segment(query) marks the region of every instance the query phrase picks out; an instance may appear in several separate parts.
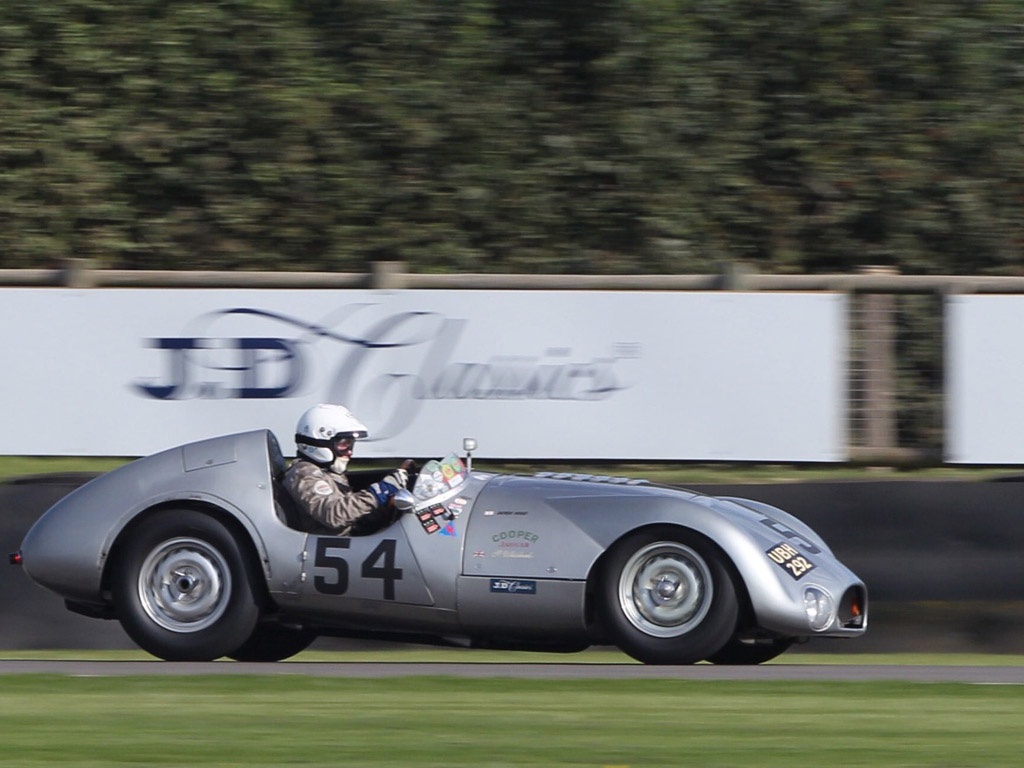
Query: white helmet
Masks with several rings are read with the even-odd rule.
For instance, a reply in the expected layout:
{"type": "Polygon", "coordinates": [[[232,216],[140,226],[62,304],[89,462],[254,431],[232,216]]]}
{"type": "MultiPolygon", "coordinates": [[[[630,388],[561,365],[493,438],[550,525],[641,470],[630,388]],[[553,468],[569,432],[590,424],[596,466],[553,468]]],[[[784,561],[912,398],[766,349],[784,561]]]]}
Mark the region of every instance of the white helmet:
{"type": "Polygon", "coordinates": [[[351,451],[351,441],[368,436],[367,428],[344,406],[332,404],[319,404],[307,410],[300,418],[297,425],[295,439],[298,452],[315,463],[323,465],[331,465],[339,456],[339,447],[347,456],[351,451]],[[347,439],[348,445],[343,445],[347,439]]]}

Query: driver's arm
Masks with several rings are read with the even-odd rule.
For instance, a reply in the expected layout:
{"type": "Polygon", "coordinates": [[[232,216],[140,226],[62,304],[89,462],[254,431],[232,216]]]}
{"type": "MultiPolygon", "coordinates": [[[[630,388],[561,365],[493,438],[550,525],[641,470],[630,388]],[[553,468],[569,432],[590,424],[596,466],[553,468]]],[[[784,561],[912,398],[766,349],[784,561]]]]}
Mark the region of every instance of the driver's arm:
{"type": "Polygon", "coordinates": [[[356,522],[378,509],[378,500],[370,490],[352,491],[345,485],[318,467],[309,465],[287,473],[284,479],[284,487],[303,511],[319,525],[343,535],[350,533],[356,522]]]}

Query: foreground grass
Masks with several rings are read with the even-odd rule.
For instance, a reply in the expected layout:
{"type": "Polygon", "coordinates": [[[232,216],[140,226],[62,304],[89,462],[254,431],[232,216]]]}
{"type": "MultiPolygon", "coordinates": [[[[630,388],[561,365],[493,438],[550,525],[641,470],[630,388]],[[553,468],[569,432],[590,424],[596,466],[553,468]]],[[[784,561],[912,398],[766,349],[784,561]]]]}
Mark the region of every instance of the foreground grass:
{"type": "Polygon", "coordinates": [[[1019,724],[1024,718],[1024,696],[1018,687],[896,683],[749,683],[718,681],[649,681],[458,679],[436,677],[365,680],[309,677],[89,678],[26,675],[4,677],[0,689],[0,720],[3,724],[1,765],[38,766],[358,766],[369,768],[400,766],[622,766],[653,768],[684,765],[785,767],[796,765],[889,766],[1019,766],[1019,724]]]}

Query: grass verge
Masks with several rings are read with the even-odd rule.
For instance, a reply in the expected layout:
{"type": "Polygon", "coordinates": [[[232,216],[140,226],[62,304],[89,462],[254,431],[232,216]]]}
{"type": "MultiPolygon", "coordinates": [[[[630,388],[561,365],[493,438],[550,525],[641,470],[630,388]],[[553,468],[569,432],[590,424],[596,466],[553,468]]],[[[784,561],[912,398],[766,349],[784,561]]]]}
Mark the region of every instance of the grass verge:
{"type": "Polygon", "coordinates": [[[310,677],[86,678],[29,675],[5,677],[0,692],[0,718],[4,733],[0,765],[84,767],[101,766],[359,766],[363,768],[410,766],[501,768],[508,766],[604,766],[656,768],[677,766],[790,768],[794,765],[895,766],[1019,766],[1019,724],[1024,718],[1024,697],[1018,687],[898,683],[751,683],[720,681],[650,681],[463,679],[435,677],[366,680],[310,677]]]}
{"type": "MultiPolygon", "coordinates": [[[[932,479],[981,481],[1021,473],[1020,468],[966,467],[897,468],[870,468],[837,464],[785,465],[746,463],[705,464],[682,462],[612,463],[591,464],[548,461],[533,463],[476,461],[473,466],[479,470],[530,474],[540,470],[574,472],[642,478],[655,482],[673,484],[727,484],[869,479],[874,480],[921,480],[932,479]]],[[[127,463],[132,459],[109,457],[34,457],[0,456],[0,482],[17,477],[53,474],[80,473],[102,473],[127,463]]],[[[358,462],[355,468],[385,465],[378,461],[358,462]]]]}

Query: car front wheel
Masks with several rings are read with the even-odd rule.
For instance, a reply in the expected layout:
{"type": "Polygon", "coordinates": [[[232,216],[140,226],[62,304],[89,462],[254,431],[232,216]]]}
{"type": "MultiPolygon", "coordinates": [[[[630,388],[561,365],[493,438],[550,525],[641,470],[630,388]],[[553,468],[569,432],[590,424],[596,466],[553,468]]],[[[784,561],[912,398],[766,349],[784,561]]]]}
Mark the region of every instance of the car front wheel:
{"type": "Polygon", "coordinates": [[[251,573],[240,544],[225,526],[210,516],[193,510],[165,510],[145,519],[130,533],[115,562],[112,587],[114,601],[120,621],[126,632],[141,648],[162,659],[182,661],[205,661],[228,655],[240,647],[252,634],[259,617],[259,606],[251,573]]]}
{"type": "Polygon", "coordinates": [[[651,664],[692,664],[707,658],[723,647],[734,633],[738,616],[738,604],[734,585],[719,553],[706,539],[687,530],[659,527],[628,536],[611,550],[602,575],[602,614],[613,641],[626,653],[643,662],[651,664]]]}

